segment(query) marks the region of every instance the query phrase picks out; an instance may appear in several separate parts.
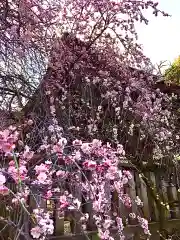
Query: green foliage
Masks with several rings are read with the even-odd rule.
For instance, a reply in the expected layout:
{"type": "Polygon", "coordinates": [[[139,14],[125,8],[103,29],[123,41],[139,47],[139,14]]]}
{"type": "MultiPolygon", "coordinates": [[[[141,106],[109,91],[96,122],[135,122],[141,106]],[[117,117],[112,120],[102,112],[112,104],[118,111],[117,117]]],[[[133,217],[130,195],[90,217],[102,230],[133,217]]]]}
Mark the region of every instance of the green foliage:
{"type": "Polygon", "coordinates": [[[91,240],[100,240],[99,236],[97,235],[99,234],[93,234],[91,238],[91,240]]]}
{"type": "Polygon", "coordinates": [[[175,84],[180,85],[180,56],[179,56],[165,72],[165,76],[164,74],[166,82],[170,84],[175,84]]]}

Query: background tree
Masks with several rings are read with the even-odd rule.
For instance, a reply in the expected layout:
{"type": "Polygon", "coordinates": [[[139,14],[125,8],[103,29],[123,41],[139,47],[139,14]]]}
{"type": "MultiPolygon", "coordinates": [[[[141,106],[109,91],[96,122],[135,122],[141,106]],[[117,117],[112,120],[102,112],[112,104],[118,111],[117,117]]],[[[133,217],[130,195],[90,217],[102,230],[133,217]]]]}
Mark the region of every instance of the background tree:
{"type": "Polygon", "coordinates": [[[166,83],[171,84],[179,85],[180,83],[180,56],[169,66],[170,67],[166,69],[165,72],[164,76],[165,76],[166,83]]]}

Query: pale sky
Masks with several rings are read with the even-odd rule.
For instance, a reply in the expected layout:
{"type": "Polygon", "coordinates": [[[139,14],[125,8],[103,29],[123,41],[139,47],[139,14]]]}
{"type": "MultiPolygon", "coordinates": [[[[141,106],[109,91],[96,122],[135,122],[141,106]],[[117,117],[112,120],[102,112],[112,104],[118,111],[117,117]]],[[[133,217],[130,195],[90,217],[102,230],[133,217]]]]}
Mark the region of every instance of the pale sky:
{"type": "Polygon", "coordinates": [[[139,42],[142,43],[145,55],[149,57],[154,64],[158,63],[162,60],[172,61],[180,55],[180,0],[158,0],[160,8],[171,15],[171,17],[153,17],[151,13],[148,12],[146,15],[150,21],[148,26],[141,24],[137,26],[137,30],[139,35],[139,42]]]}

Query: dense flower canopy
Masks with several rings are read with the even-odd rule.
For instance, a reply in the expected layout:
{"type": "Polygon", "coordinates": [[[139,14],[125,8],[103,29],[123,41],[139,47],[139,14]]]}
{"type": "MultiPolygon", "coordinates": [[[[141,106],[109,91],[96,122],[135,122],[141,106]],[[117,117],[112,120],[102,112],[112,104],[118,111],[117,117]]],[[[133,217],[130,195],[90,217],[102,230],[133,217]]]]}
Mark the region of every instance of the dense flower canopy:
{"type": "MultiPolygon", "coordinates": [[[[0,40],[1,76],[0,74],[1,86],[1,101],[5,108],[20,107],[20,109],[35,90],[45,72],[49,57],[52,53],[52,45],[59,49],[58,44],[54,44],[58,36],[62,36],[65,31],[86,42],[89,50],[93,46],[98,46],[98,51],[106,53],[106,57],[112,64],[116,64],[115,60],[122,61],[126,64],[130,64],[136,66],[145,65],[149,65],[148,61],[143,55],[141,49],[136,40],[137,34],[135,30],[135,23],[139,21],[147,24],[148,22],[144,15],[145,9],[152,9],[154,15],[162,14],[166,16],[167,14],[158,9],[158,4],[151,1],[108,0],[98,1],[93,0],[85,1],[81,0],[71,1],[67,0],[63,1],[53,0],[49,1],[45,0],[40,1],[38,0],[3,0],[0,4],[0,12],[1,16],[0,23],[1,29],[0,40]]],[[[76,61],[81,58],[82,52],[77,57],[76,61]]],[[[62,70],[65,71],[65,65],[61,63],[63,65],[62,70]]],[[[56,61],[56,65],[61,64],[56,61]]]]}
{"type": "MultiPolygon", "coordinates": [[[[31,213],[27,210],[28,204],[28,196],[31,195],[35,200],[38,195],[45,199],[52,199],[57,201],[58,207],[56,210],[61,214],[68,210],[71,211],[79,211],[82,206],[81,200],[76,196],[77,190],[83,193],[85,200],[92,203],[92,210],[93,218],[97,227],[99,235],[101,239],[113,239],[110,233],[110,227],[117,225],[119,237],[124,238],[123,228],[124,228],[122,217],[116,215],[114,220],[109,214],[111,207],[111,192],[116,191],[119,199],[127,208],[131,208],[133,204],[141,205],[140,199],[132,199],[126,194],[124,194],[124,187],[132,177],[129,171],[123,171],[117,168],[119,163],[125,154],[122,145],[118,145],[114,150],[108,142],[105,146],[100,140],[95,139],[91,142],[83,142],[76,139],[71,146],[67,146],[67,141],[62,135],[62,128],[58,124],[53,112],[51,112],[53,124],[48,127],[49,137],[44,139],[44,144],[40,146],[38,152],[44,156],[39,164],[32,168],[28,166],[35,153],[26,146],[22,146],[22,141],[18,141],[19,137],[17,129],[11,127],[7,130],[0,132],[1,145],[1,157],[10,159],[8,164],[8,168],[2,168],[0,175],[0,194],[4,196],[10,196],[13,206],[22,205],[26,212],[30,216],[34,216],[36,225],[31,230],[31,235],[36,239],[45,239],[46,236],[54,233],[54,227],[52,217],[50,213],[40,208],[40,202],[37,200],[37,208],[31,213]],[[5,185],[6,181],[12,181],[16,183],[18,190],[14,193],[5,185]],[[92,178],[88,178],[84,172],[89,172],[92,178]],[[66,190],[66,184],[68,180],[69,190],[66,190]],[[15,150],[15,144],[17,144],[17,148],[15,150]],[[84,180],[81,179],[84,175],[84,180]]],[[[143,218],[138,213],[132,213],[132,217],[137,220],[147,236],[151,234],[148,229],[148,222],[143,218]]],[[[80,212],[80,224],[82,221],[82,230],[86,232],[86,224],[88,223],[89,213],[80,212]]]]}

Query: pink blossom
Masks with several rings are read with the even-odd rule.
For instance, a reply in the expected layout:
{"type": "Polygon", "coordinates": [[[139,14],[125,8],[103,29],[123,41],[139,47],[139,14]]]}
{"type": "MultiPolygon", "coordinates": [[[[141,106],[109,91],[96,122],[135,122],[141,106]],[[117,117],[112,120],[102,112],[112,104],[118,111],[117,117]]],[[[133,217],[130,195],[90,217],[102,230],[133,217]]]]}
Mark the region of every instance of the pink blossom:
{"type": "Polygon", "coordinates": [[[77,199],[76,198],[73,202],[77,207],[77,209],[79,209],[81,205],[81,202],[77,199]]]}
{"type": "Polygon", "coordinates": [[[20,166],[18,170],[20,174],[26,174],[28,170],[27,170],[26,166],[22,165],[23,166],[20,166]]]}
{"type": "Polygon", "coordinates": [[[17,166],[10,165],[8,169],[8,172],[16,182],[20,180],[20,179],[23,180],[26,178],[27,170],[25,166],[23,166],[23,165],[18,168],[15,167],[17,166]]]}
{"type": "Polygon", "coordinates": [[[28,171],[27,171],[26,167],[22,165],[22,167],[21,165],[17,171],[18,174],[20,179],[23,180],[25,179],[28,171]]]}
{"type": "Polygon", "coordinates": [[[49,217],[46,219],[41,219],[39,222],[40,226],[41,225],[43,233],[45,233],[49,235],[52,235],[54,231],[54,224],[52,219],[49,219],[49,217]]]}
{"type": "Polygon", "coordinates": [[[6,129],[6,130],[0,132],[0,148],[6,155],[10,155],[13,150],[15,149],[15,145],[14,142],[16,142],[18,137],[18,133],[16,132],[15,132],[12,134],[10,134],[10,130],[6,129]]]}
{"type": "Polygon", "coordinates": [[[34,152],[29,150],[31,149],[27,146],[25,146],[25,148],[24,152],[22,156],[23,158],[29,160],[33,157],[34,153],[34,152]]]}
{"type": "Polygon", "coordinates": [[[132,179],[132,175],[129,171],[125,170],[123,170],[123,174],[126,175],[126,176],[129,180],[132,179]]]}
{"type": "Polygon", "coordinates": [[[15,198],[13,198],[12,201],[13,204],[18,205],[19,203],[19,199],[15,198]]]}
{"type": "Polygon", "coordinates": [[[50,125],[48,128],[48,129],[50,132],[54,132],[54,130],[55,130],[53,125],[50,125]]]}
{"type": "Polygon", "coordinates": [[[45,144],[42,145],[38,148],[42,151],[45,150],[49,148],[49,145],[45,144]]]}
{"type": "Polygon", "coordinates": [[[96,169],[96,167],[97,165],[95,161],[87,160],[83,163],[83,166],[87,169],[92,170],[96,169]]]}
{"type": "Polygon", "coordinates": [[[53,196],[53,195],[51,191],[52,190],[48,190],[46,194],[46,198],[49,199],[53,196]]]}
{"type": "Polygon", "coordinates": [[[117,192],[120,193],[123,188],[123,184],[122,181],[114,181],[114,186],[117,192]]]}
{"type": "Polygon", "coordinates": [[[7,139],[8,135],[9,137],[10,131],[7,129],[3,130],[5,131],[0,131],[0,138],[3,139],[7,139]]]}
{"type": "Polygon", "coordinates": [[[15,166],[15,162],[16,161],[12,160],[9,162],[9,166],[13,166],[14,167],[15,166]]]}
{"type": "Polygon", "coordinates": [[[80,221],[87,221],[89,219],[89,215],[90,214],[86,213],[80,218],[80,221]]]}
{"type": "Polygon", "coordinates": [[[129,208],[132,206],[132,202],[130,198],[127,194],[124,194],[123,198],[123,202],[126,207],[129,208]]]}
{"type": "Polygon", "coordinates": [[[2,185],[0,185],[0,194],[4,195],[4,196],[9,194],[9,190],[6,186],[2,185]]]}
{"type": "Polygon", "coordinates": [[[139,197],[138,195],[135,200],[136,204],[140,206],[144,205],[143,204],[143,203],[139,197]]]}
{"type": "Polygon", "coordinates": [[[112,220],[108,219],[106,219],[103,224],[103,228],[108,229],[109,229],[111,225],[113,222],[112,220]]]}
{"type": "Polygon", "coordinates": [[[128,183],[128,178],[124,176],[122,178],[122,182],[124,185],[128,183]]]}
{"type": "Polygon", "coordinates": [[[145,219],[138,216],[138,218],[137,216],[138,221],[143,229],[145,234],[150,235],[151,235],[148,228],[148,221],[145,219]]]}
{"type": "Polygon", "coordinates": [[[38,176],[37,177],[37,178],[40,184],[41,182],[43,184],[47,178],[47,174],[43,172],[40,172],[38,176]]]}
{"type": "Polygon", "coordinates": [[[55,145],[54,145],[52,149],[54,153],[62,153],[62,146],[61,146],[57,144],[55,145]]]}
{"type": "Polygon", "coordinates": [[[13,149],[14,151],[15,147],[15,144],[10,143],[6,142],[4,142],[4,144],[3,142],[1,146],[0,146],[2,150],[2,151],[6,153],[6,155],[11,153],[13,149]]]}
{"type": "Polygon", "coordinates": [[[110,234],[109,230],[105,230],[104,232],[100,229],[98,229],[98,237],[99,235],[100,239],[105,240],[109,240],[109,239],[110,235],[109,237],[110,234]]]}
{"type": "Polygon", "coordinates": [[[89,143],[84,143],[81,145],[81,149],[84,153],[89,154],[91,149],[89,145],[89,143]]]}
{"type": "Polygon", "coordinates": [[[36,174],[40,174],[42,172],[47,172],[48,170],[48,169],[47,165],[46,165],[42,163],[40,165],[36,165],[35,168],[36,174]]]}
{"type": "Polygon", "coordinates": [[[47,160],[46,162],[45,160],[45,165],[46,165],[48,169],[51,164],[52,166],[52,161],[47,160]]]}
{"type": "MultiPolygon", "coordinates": [[[[14,163],[13,165],[11,164],[9,168],[8,167],[8,172],[11,176],[12,175],[15,173],[17,173],[17,170],[14,163]]],[[[12,161],[10,162],[12,163],[12,161]]]]}
{"type": "Polygon", "coordinates": [[[82,141],[77,139],[73,141],[73,146],[81,146],[82,145],[82,141]]]}
{"type": "Polygon", "coordinates": [[[67,143],[67,139],[66,138],[62,138],[58,141],[58,145],[61,147],[64,147],[67,143]]]}
{"type": "Polygon", "coordinates": [[[56,106],[52,105],[50,107],[51,114],[53,115],[56,111],[55,107],[56,106]]]}
{"type": "Polygon", "coordinates": [[[118,168],[115,166],[110,166],[106,175],[107,178],[111,180],[115,179],[117,175],[118,171],[118,168]]]}
{"type": "Polygon", "coordinates": [[[67,197],[64,195],[59,197],[61,198],[59,199],[60,203],[60,208],[66,208],[69,204],[67,201],[67,197]]]}
{"type": "Polygon", "coordinates": [[[18,170],[14,164],[14,166],[12,165],[8,168],[8,172],[16,182],[20,179],[20,172],[19,174],[18,170]]]}
{"type": "Polygon", "coordinates": [[[101,212],[102,208],[101,207],[101,200],[95,200],[93,203],[93,209],[97,212],[101,212]]]}
{"type": "Polygon", "coordinates": [[[38,226],[35,227],[31,229],[31,234],[34,239],[39,239],[42,233],[42,228],[41,228],[38,226]]]}
{"type": "Polygon", "coordinates": [[[57,178],[58,177],[62,177],[62,178],[66,176],[66,172],[62,170],[58,170],[56,173],[57,178]]]}
{"type": "Polygon", "coordinates": [[[118,228],[120,231],[121,232],[122,232],[124,228],[122,220],[122,218],[118,217],[116,217],[116,220],[118,228]]]}
{"type": "Polygon", "coordinates": [[[120,144],[119,144],[117,149],[117,153],[123,156],[125,155],[125,152],[122,145],[120,144]]]}
{"type": "Polygon", "coordinates": [[[80,151],[76,151],[75,154],[74,159],[77,161],[81,160],[81,155],[80,151]]]}
{"type": "Polygon", "coordinates": [[[92,145],[94,148],[98,148],[102,146],[102,142],[101,141],[97,139],[93,139],[92,144],[92,145]]]}
{"type": "Polygon", "coordinates": [[[27,123],[30,127],[33,123],[33,120],[29,119],[27,123]]]}
{"type": "Polygon", "coordinates": [[[4,175],[0,174],[0,186],[2,186],[6,181],[6,179],[4,175]]]}

